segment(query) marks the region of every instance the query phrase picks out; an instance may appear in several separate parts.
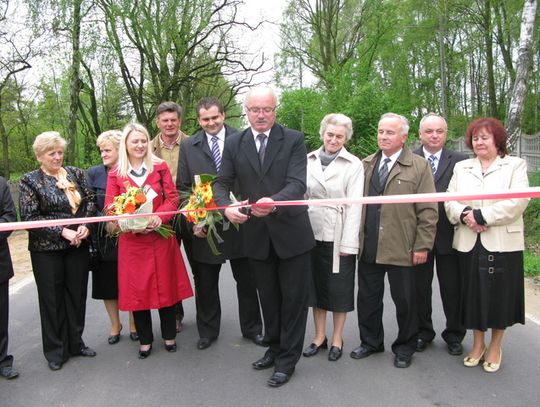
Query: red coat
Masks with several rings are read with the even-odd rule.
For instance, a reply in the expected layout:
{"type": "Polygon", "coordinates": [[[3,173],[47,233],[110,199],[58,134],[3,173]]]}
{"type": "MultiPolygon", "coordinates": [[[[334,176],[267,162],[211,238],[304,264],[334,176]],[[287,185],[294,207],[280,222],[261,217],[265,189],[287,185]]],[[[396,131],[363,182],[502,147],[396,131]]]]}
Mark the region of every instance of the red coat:
{"type": "MultiPolygon", "coordinates": [[[[146,234],[136,234],[129,232],[125,232],[120,235],[118,245],[118,268],[119,308],[124,311],[133,311],[153,309],[157,309],[170,306],[186,298],[194,296],[175,235],[166,239],[154,232],[146,234]]],[[[169,170],[166,163],[154,164],[154,168],[145,181],[143,185],[150,185],[157,194],[153,201],[153,212],[164,212],[177,210],[179,198],[169,170]]],[[[128,181],[134,186],[138,185],[129,177],[119,177],[113,169],[108,176],[105,203],[105,208],[112,202],[113,198],[125,192],[124,181],[128,181]]],[[[173,219],[171,215],[160,216],[164,224],[169,223],[173,219]]]]}

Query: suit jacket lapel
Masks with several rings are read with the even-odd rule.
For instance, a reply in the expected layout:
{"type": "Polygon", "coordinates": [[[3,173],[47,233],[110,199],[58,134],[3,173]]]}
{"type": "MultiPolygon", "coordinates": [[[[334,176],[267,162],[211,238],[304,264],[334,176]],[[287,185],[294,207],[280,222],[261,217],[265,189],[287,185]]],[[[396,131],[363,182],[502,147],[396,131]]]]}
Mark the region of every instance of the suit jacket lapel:
{"type": "Polygon", "coordinates": [[[450,165],[451,160],[451,156],[445,148],[443,148],[441,154],[436,173],[434,175],[435,182],[437,182],[443,175],[446,171],[450,165]]]}
{"type": "MultiPolygon", "coordinates": [[[[284,136],[282,128],[275,123],[271,130],[268,138],[265,152],[264,161],[261,173],[261,177],[265,175],[275,157],[281,148],[284,136]]],[[[258,161],[258,154],[257,159],[258,161]]]]}
{"type": "Polygon", "coordinates": [[[251,165],[257,174],[261,175],[261,169],[257,149],[255,143],[253,134],[250,127],[244,131],[241,143],[241,148],[243,152],[246,156],[251,165]]]}
{"type": "Polygon", "coordinates": [[[193,136],[195,138],[194,143],[207,157],[208,158],[213,162],[213,158],[207,141],[207,137],[204,131],[199,132],[193,136]]]}

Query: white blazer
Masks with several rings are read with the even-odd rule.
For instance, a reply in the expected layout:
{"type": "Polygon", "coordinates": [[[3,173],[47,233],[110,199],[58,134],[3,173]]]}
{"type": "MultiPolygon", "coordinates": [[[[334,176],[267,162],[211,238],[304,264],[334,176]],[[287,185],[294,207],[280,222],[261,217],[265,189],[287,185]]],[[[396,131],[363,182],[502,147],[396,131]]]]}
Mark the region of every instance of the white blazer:
{"type": "MultiPolygon", "coordinates": [[[[307,182],[306,199],[351,198],[358,198],[363,196],[364,170],[361,161],[355,156],[351,154],[343,147],[335,158],[323,172],[319,155],[323,147],[307,155],[307,182]]],[[[360,223],[362,210],[361,205],[329,205],[327,206],[309,206],[308,212],[315,239],[319,241],[334,242],[333,273],[339,272],[339,253],[357,254],[359,250],[359,243],[360,223]]]]}
{"type": "MultiPolygon", "coordinates": [[[[522,215],[530,200],[526,198],[517,199],[458,201],[445,202],[445,209],[450,222],[455,225],[453,247],[460,252],[468,252],[473,248],[478,235],[468,227],[460,222],[460,216],[466,206],[476,209],[480,209],[488,229],[480,234],[481,244],[490,252],[506,252],[524,250],[524,232],[522,215]]],[[[473,158],[456,163],[451,181],[448,188],[448,192],[475,192],[479,193],[506,190],[528,188],[527,168],[526,163],[523,159],[506,155],[502,158],[498,156],[483,176],[479,158],[473,158]]]]}

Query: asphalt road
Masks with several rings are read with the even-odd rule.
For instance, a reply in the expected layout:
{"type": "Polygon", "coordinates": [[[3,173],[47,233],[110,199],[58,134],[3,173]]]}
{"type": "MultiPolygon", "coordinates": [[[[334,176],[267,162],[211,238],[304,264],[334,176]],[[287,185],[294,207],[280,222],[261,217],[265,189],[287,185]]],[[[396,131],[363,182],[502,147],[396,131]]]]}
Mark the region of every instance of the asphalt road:
{"type": "MultiPolygon", "coordinates": [[[[154,351],[147,360],[137,359],[138,344],[130,341],[125,327],[121,342],[113,346],[107,343],[109,329],[108,320],[102,302],[88,298],[84,340],[99,353],[95,358],[76,357],[69,360],[60,371],[50,372],[42,353],[40,326],[36,287],[33,281],[21,287],[20,282],[11,287],[10,318],[10,350],[22,375],[13,381],[0,380],[0,407],[57,406],[95,407],[102,406],[290,406],[328,407],[357,406],[534,406],[540,405],[540,326],[532,322],[510,328],[505,337],[502,368],[495,374],[484,373],[481,367],[464,368],[461,357],[450,356],[439,335],[424,353],[415,353],[412,366],[406,370],[393,368],[393,354],[388,350],[397,332],[393,305],[387,293],[384,321],[386,330],[385,344],[387,351],[362,360],[353,360],[347,355],[359,343],[356,313],[349,314],[344,337],[344,356],[334,363],[328,361],[325,352],[314,357],[301,359],[290,382],[281,388],[275,389],[265,385],[272,371],[254,371],[250,363],[263,355],[264,349],[241,337],[238,322],[234,283],[230,270],[227,265],[221,272],[222,314],[221,335],[211,348],[201,351],[196,349],[197,334],[194,315],[194,299],[184,301],[186,316],[184,330],[177,336],[178,352],[170,354],[164,350],[160,337],[158,316],[154,313],[154,351]]],[[[439,333],[444,322],[439,298],[435,293],[434,306],[435,328],[439,333]]],[[[309,345],[313,334],[313,325],[310,313],[305,343],[309,345]]],[[[471,347],[471,337],[469,333],[464,343],[466,351],[471,347]]],[[[127,314],[123,312],[122,319],[127,328],[127,314]]]]}

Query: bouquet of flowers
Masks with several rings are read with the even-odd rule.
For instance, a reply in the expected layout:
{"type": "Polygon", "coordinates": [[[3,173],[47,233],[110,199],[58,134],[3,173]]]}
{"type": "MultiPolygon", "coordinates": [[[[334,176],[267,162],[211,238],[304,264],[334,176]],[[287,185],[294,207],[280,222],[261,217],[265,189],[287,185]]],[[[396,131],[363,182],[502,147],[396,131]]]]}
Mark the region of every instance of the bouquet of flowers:
{"type": "MultiPolygon", "coordinates": [[[[210,210],[217,207],[213,197],[212,184],[215,180],[215,176],[208,174],[195,175],[195,183],[189,196],[182,209],[188,211],[184,213],[188,222],[192,223],[206,230],[207,240],[211,250],[214,255],[219,255],[220,253],[217,248],[216,241],[221,244],[223,240],[217,232],[216,224],[223,223],[223,216],[221,212],[217,210],[210,210]]],[[[225,231],[228,227],[228,221],[224,226],[225,231]]]]}
{"type": "MultiPolygon", "coordinates": [[[[115,197],[107,209],[107,215],[114,215],[137,214],[152,214],[153,208],[152,201],[155,196],[150,198],[149,196],[150,186],[141,187],[131,186],[127,180],[125,183],[126,192],[115,197]]],[[[126,218],[117,220],[121,232],[140,232],[146,229],[151,217],[137,217],[135,218],[126,218]]],[[[156,231],[161,237],[168,238],[174,234],[174,231],[170,225],[161,225],[156,231]]]]}

